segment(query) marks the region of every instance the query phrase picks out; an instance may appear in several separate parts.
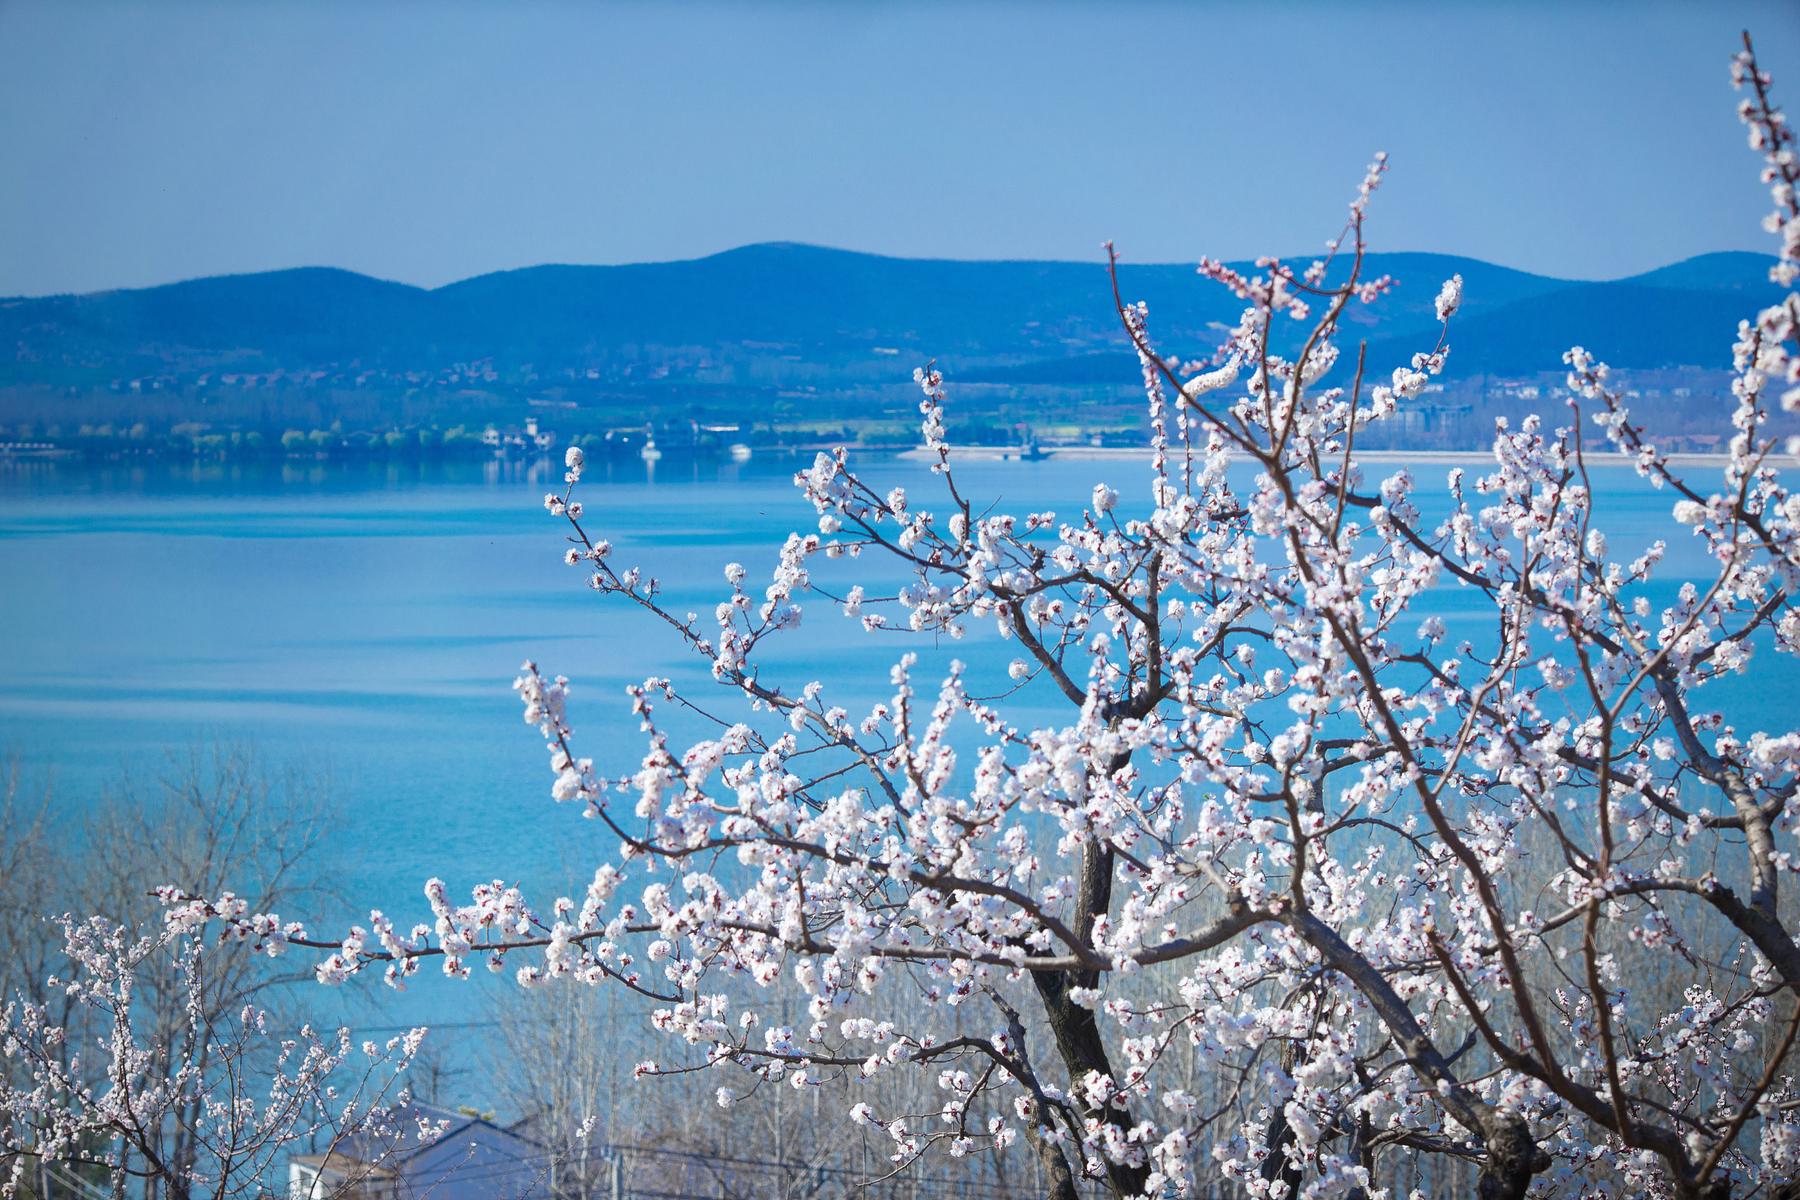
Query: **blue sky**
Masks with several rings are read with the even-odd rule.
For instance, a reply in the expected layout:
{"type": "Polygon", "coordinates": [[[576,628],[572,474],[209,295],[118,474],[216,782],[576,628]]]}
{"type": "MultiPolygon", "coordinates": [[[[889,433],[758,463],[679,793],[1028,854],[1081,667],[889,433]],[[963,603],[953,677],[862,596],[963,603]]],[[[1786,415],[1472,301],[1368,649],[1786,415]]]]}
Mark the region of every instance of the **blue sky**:
{"type": "Polygon", "coordinates": [[[622,262],[691,257],[758,240],[798,240],[908,256],[1094,259],[1107,237],[1140,262],[1312,251],[1335,229],[1368,155],[1385,148],[1394,161],[1370,228],[1376,248],[1458,252],[1565,277],[1611,278],[1712,249],[1765,248],[1765,197],[1732,110],[1726,62],[1747,25],[1790,108],[1800,112],[1800,7],[1794,3],[1594,4],[858,4],[716,5],[0,3],[0,295],[144,285],[207,274],[324,263],[423,285],[540,262],[622,262]]]}

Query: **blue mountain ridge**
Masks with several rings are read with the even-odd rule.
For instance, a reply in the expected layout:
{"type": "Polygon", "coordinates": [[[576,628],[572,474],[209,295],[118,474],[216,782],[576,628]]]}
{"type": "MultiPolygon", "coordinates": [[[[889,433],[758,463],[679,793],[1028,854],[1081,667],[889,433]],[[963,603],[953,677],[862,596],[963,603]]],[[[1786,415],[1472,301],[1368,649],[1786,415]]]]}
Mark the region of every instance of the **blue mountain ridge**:
{"type": "MultiPolygon", "coordinates": [[[[936,357],[953,377],[994,382],[1074,384],[1128,381],[1137,373],[1117,321],[1104,264],[1054,261],[961,261],[895,258],[789,243],[767,243],[686,261],[610,266],[543,265],[482,275],[429,290],[327,267],[206,278],[141,289],[0,300],[0,342],[16,349],[0,366],[0,386],[216,368],[303,369],[357,365],[404,372],[478,360],[549,371],[617,360],[769,354],[831,368],[882,348],[907,366],[936,357]]],[[[1584,344],[1619,367],[1726,366],[1737,321],[1779,298],[1766,256],[1736,252],[1702,255],[1627,279],[1599,282],[1556,279],[1449,254],[1370,253],[1364,276],[1393,275],[1399,286],[1372,306],[1351,305],[1348,339],[1367,338],[1373,362],[1399,361],[1436,340],[1431,304],[1445,277],[1463,274],[1466,300],[1452,339],[1454,369],[1512,373],[1554,369],[1569,344],[1584,344]]],[[[1148,301],[1153,334],[1165,349],[1195,356],[1212,350],[1243,305],[1186,264],[1125,264],[1120,279],[1127,298],[1148,301]]]]}

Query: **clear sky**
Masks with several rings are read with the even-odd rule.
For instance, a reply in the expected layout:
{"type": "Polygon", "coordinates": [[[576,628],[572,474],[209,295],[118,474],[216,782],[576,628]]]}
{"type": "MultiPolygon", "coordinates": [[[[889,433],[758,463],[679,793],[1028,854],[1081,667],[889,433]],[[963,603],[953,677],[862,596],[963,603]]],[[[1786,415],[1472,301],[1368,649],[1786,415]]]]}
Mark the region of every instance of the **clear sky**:
{"type": "Polygon", "coordinates": [[[1139,262],[1309,252],[1330,235],[1371,151],[1387,149],[1394,162],[1370,231],[1376,248],[1451,251],[1568,277],[1616,277],[1707,250],[1768,247],[1756,224],[1767,204],[1733,111],[1726,63],[1747,24],[1790,109],[1800,114],[1800,3],[1578,4],[913,4],[659,5],[264,3],[0,3],[0,295],[79,291],[294,265],[334,265],[423,285],[544,261],[605,263],[692,257],[755,241],[796,240],[909,256],[1094,258],[1106,237],[1139,262]]]}

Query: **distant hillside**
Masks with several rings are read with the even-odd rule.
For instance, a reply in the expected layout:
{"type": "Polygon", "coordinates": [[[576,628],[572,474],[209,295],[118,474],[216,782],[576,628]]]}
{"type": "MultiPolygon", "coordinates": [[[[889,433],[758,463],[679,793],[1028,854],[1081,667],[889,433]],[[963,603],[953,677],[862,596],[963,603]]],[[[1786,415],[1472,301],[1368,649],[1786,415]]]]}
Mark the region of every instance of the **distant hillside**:
{"type": "MultiPolygon", "coordinates": [[[[0,302],[0,433],[103,453],[131,453],[163,436],[171,446],[210,445],[252,435],[323,446],[446,442],[541,411],[561,434],[596,437],[653,423],[739,425],[753,442],[784,444],[851,438],[866,444],[904,444],[916,435],[912,367],[936,358],[953,384],[955,435],[1002,443],[1024,434],[1066,441],[1139,439],[1144,415],[1135,358],[1117,322],[1105,267],[1097,263],[910,261],[792,244],[763,244],[691,261],[611,267],[543,266],[486,275],[428,291],[324,267],[203,279],[153,288],[0,302]]],[[[1727,410],[1725,372],[1736,322],[1779,297],[1760,255],[1707,254],[1626,280],[1596,283],[1554,279],[1455,256],[1398,253],[1370,255],[1365,270],[1399,281],[1382,301],[1346,310],[1351,341],[1364,338],[1378,379],[1436,341],[1433,301],[1444,278],[1461,273],[1466,294],[1445,376],[1387,436],[1411,445],[1478,445],[1498,418],[1546,407],[1567,347],[1579,343],[1637,378],[1638,399],[1664,429],[1700,440],[1716,434],[1727,410]]],[[[1196,358],[1213,352],[1243,306],[1188,265],[1124,265],[1125,295],[1149,302],[1152,332],[1165,351],[1196,358]]],[[[1277,342],[1304,334],[1296,323],[1277,342]]]]}
{"type": "MultiPolygon", "coordinates": [[[[631,367],[789,356],[826,368],[870,362],[882,347],[911,364],[932,355],[961,375],[1072,382],[1134,373],[1129,357],[1108,372],[1096,352],[1122,347],[1103,269],[1098,263],[909,261],[791,244],[770,243],[685,262],[608,267],[548,266],[491,274],[428,291],[326,268],[204,279],[139,290],[0,301],[0,341],[14,350],[0,365],[0,383],[61,382],[222,368],[292,371],[350,366],[428,372],[450,364],[490,360],[501,374],[528,364],[542,373],[577,367],[629,375],[631,367]]],[[[1748,254],[1711,254],[1612,284],[1549,279],[1461,257],[1406,253],[1370,256],[1368,271],[1398,278],[1396,293],[1372,308],[1351,311],[1383,350],[1415,346],[1431,323],[1430,303],[1444,277],[1461,272],[1467,300],[1455,363],[1517,373],[1552,368],[1565,346],[1580,341],[1622,366],[1723,365],[1735,321],[1776,296],[1766,277],[1768,259],[1748,254]]],[[[1150,302],[1153,327],[1169,346],[1196,353],[1209,349],[1241,306],[1186,265],[1126,265],[1122,278],[1129,296],[1150,302]]]]}

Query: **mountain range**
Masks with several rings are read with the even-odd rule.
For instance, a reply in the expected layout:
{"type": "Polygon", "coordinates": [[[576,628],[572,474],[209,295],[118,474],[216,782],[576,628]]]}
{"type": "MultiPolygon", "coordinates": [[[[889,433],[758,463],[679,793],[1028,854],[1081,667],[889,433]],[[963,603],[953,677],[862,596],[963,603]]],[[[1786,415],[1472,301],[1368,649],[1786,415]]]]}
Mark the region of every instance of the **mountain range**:
{"type": "MultiPolygon", "coordinates": [[[[324,267],[207,278],[149,288],[0,300],[0,399],[53,388],[69,396],[144,377],[165,377],[174,391],[219,373],[351,372],[372,389],[444,377],[514,397],[554,389],[592,396],[684,387],[793,389],[827,395],[836,389],[904,384],[917,363],[936,358],[953,382],[1064,387],[1132,384],[1138,371],[1119,326],[1102,262],[956,261],[893,258],[789,243],[771,242],[686,261],[619,266],[548,265],[487,274],[429,290],[324,267]]],[[[1448,377],[1526,375],[1559,370],[1563,350],[1581,343],[1618,368],[1727,368],[1737,322],[1780,298],[1763,255],[1731,252],[1703,255],[1618,281],[1573,281],[1524,272],[1470,258],[1424,253],[1371,253],[1364,276],[1392,275],[1395,289],[1371,306],[1351,305],[1345,322],[1370,344],[1370,362],[1384,373],[1437,340],[1432,302],[1445,278],[1462,275],[1465,301],[1452,332],[1448,377]]],[[[1124,264],[1120,272],[1126,298],[1148,301],[1152,332],[1163,349],[1195,358],[1212,352],[1243,306],[1185,265],[1124,264]]]]}

